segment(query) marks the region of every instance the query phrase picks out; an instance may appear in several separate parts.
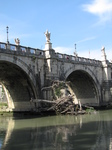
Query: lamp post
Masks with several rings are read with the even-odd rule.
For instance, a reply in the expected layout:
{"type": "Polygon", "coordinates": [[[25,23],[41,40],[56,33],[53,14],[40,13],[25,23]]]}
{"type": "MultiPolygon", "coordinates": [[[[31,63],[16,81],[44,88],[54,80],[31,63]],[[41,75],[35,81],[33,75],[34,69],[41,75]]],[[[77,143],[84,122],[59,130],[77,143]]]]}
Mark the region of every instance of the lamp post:
{"type": "Polygon", "coordinates": [[[76,51],[76,43],[75,45],[75,53],[76,51]]]}
{"type": "Polygon", "coordinates": [[[75,54],[76,58],[78,55],[76,49],[76,44],[74,44],[75,48],[74,56],[75,54]]]}
{"type": "Polygon", "coordinates": [[[7,44],[9,44],[8,35],[9,32],[8,31],[9,27],[7,25],[6,29],[7,33],[7,44]]]}

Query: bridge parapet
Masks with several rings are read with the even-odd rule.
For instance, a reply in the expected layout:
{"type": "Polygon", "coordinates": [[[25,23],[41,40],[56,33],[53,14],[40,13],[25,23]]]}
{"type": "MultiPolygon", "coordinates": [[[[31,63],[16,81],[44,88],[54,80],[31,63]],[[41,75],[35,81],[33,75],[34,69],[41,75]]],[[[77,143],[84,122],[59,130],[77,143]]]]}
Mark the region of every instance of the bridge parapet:
{"type": "MultiPolygon", "coordinates": [[[[2,42],[0,42],[0,51],[5,53],[9,53],[13,54],[13,53],[18,55],[22,55],[39,56],[45,58],[45,51],[42,50],[29,47],[27,47],[19,45],[11,44],[9,42],[9,44],[2,42]]],[[[70,61],[72,63],[80,63],[92,65],[102,66],[102,62],[98,60],[92,59],[81,57],[70,55],[59,53],[55,53],[55,55],[51,57],[59,58],[58,59],[66,61],[70,61]]]]}
{"type": "Polygon", "coordinates": [[[70,55],[58,53],[56,53],[56,56],[60,59],[64,59],[65,61],[69,61],[73,63],[80,63],[93,65],[102,66],[102,62],[98,60],[92,59],[81,57],[70,55]]]}
{"type": "Polygon", "coordinates": [[[12,44],[8,44],[6,43],[0,42],[0,51],[6,53],[6,52],[11,53],[23,55],[28,55],[35,56],[33,55],[45,57],[45,52],[39,49],[32,48],[19,45],[12,44]]]}

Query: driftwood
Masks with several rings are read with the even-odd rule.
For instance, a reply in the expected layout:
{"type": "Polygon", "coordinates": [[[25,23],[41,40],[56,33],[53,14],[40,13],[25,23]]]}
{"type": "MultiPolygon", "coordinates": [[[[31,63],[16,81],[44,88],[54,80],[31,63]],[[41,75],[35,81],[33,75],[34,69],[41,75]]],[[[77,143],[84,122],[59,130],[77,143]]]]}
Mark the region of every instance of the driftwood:
{"type": "Polygon", "coordinates": [[[80,105],[78,110],[77,106],[78,108],[78,106],[73,103],[73,95],[67,95],[69,96],[62,97],[56,100],[51,101],[49,100],[34,99],[33,99],[29,102],[37,103],[37,102],[41,104],[45,103],[50,104],[49,107],[48,109],[48,107],[43,109],[42,107],[39,109],[46,111],[55,111],[56,114],[70,114],[74,115],[75,113],[75,115],[81,113],[81,112],[84,113],[84,110],[83,112],[81,111],[80,110],[80,105]]]}
{"type": "Polygon", "coordinates": [[[53,100],[47,100],[37,99],[33,99],[29,102],[33,103],[31,102],[35,103],[35,104],[36,108],[38,106],[39,111],[55,111],[57,115],[58,114],[77,114],[79,110],[81,114],[82,109],[81,104],[82,103],[76,104],[73,103],[74,99],[74,95],[73,94],[75,93],[71,93],[69,90],[69,86],[67,85],[71,82],[67,81],[69,82],[60,81],[56,80],[57,81],[53,81],[52,85],[48,87],[44,87],[40,90],[43,91],[52,90],[53,96],[52,94],[53,100]],[[63,94],[64,92],[62,94],[62,90],[65,90],[65,94],[63,94]],[[37,102],[38,104],[37,106],[36,104],[37,102]]]}
{"type": "Polygon", "coordinates": [[[70,109],[70,105],[73,107],[74,106],[72,98],[74,96],[68,95],[70,96],[63,97],[56,100],[55,101],[56,103],[48,109],[47,110],[47,111],[54,110],[58,113],[64,113],[68,110],[70,109]]]}
{"type": "Polygon", "coordinates": [[[36,103],[34,102],[39,103],[46,103],[55,104],[57,102],[48,100],[42,99],[31,99],[30,102],[36,103]]]}

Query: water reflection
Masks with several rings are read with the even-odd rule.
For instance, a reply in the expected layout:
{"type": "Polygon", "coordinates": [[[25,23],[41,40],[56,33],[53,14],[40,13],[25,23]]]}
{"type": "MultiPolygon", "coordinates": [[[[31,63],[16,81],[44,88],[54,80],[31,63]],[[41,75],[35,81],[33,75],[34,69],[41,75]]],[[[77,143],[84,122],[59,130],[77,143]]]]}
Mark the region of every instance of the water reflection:
{"type": "Polygon", "coordinates": [[[74,116],[52,116],[40,118],[25,118],[27,119],[21,118],[0,118],[0,146],[2,150],[24,150],[22,149],[29,150],[75,150],[111,150],[112,148],[112,111],[110,110],[108,111],[104,111],[98,112],[95,114],[90,115],[74,116]]]}

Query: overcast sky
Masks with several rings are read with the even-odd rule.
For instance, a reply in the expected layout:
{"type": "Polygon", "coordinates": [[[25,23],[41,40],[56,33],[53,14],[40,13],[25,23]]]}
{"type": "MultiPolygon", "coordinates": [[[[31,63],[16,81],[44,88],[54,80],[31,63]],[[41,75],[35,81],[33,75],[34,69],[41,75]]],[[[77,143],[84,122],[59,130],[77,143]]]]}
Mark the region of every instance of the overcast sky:
{"type": "Polygon", "coordinates": [[[44,49],[46,40],[44,33],[47,29],[51,34],[51,40],[53,49],[61,53],[73,54],[75,50],[75,43],[76,45],[76,49],[78,56],[83,57],[89,57],[95,59],[101,59],[101,49],[104,45],[108,60],[112,60],[112,0],[46,0],[17,0],[19,1],[13,0],[4,0],[0,2],[0,41],[5,43],[7,39],[6,30],[6,26],[10,27],[9,28],[9,42],[13,44],[15,38],[20,38],[20,44],[28,47],[44,49]]]}

